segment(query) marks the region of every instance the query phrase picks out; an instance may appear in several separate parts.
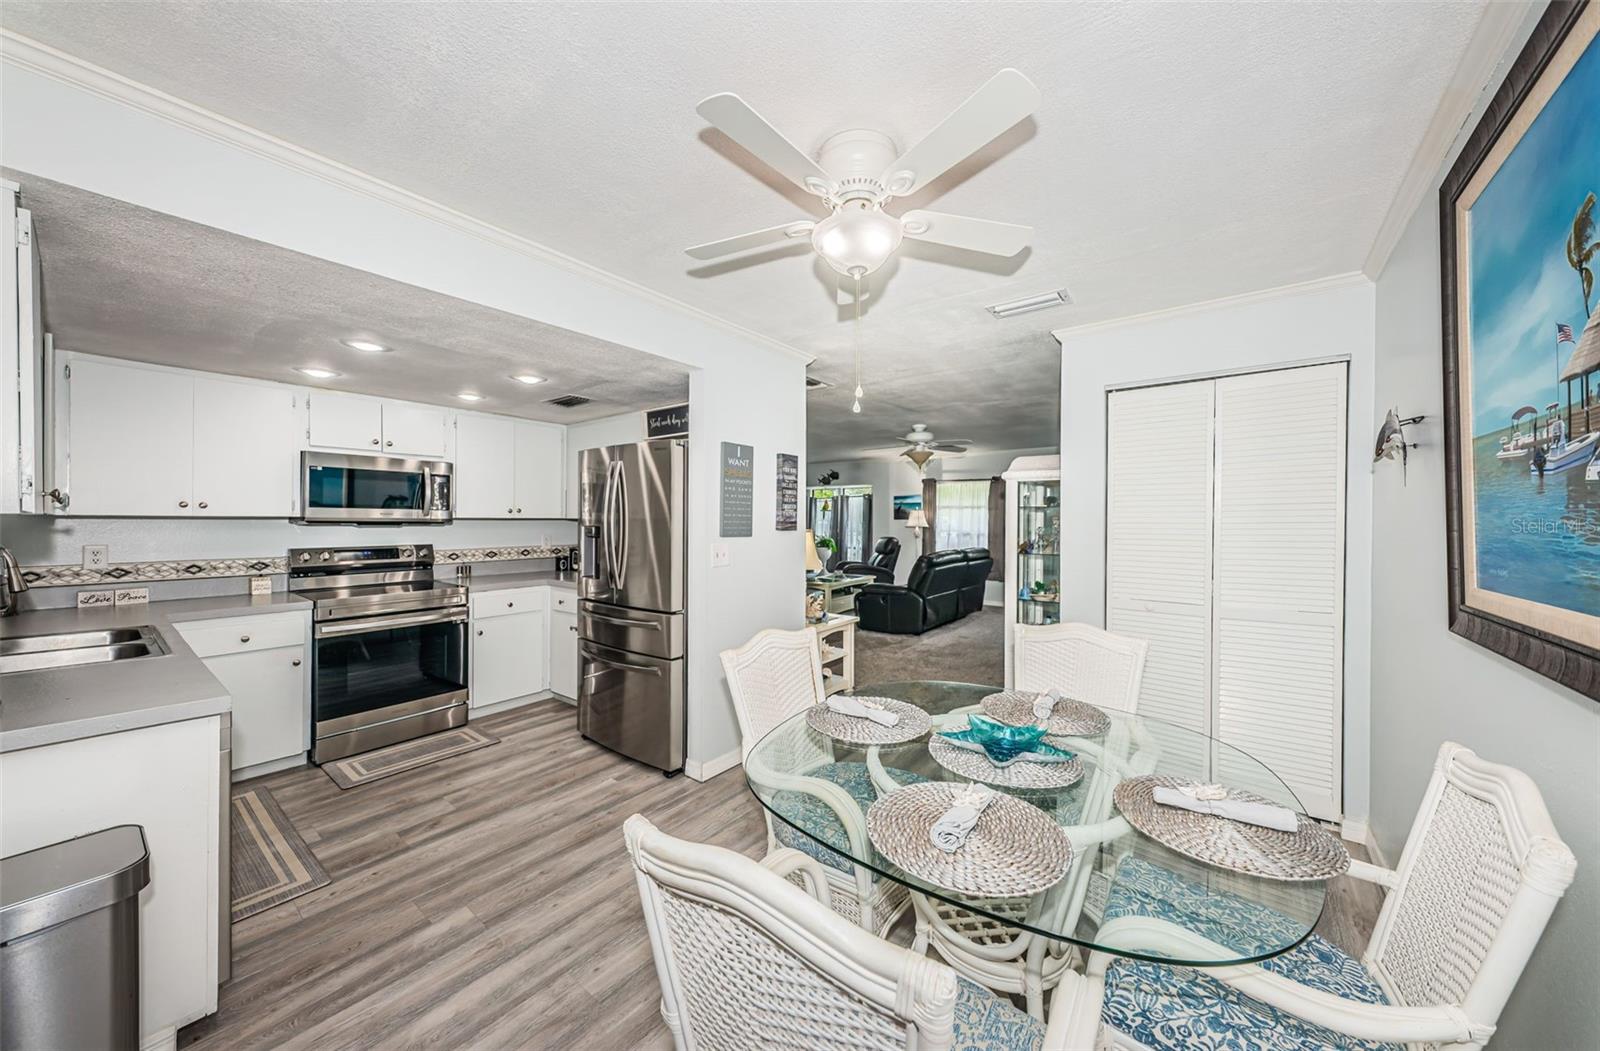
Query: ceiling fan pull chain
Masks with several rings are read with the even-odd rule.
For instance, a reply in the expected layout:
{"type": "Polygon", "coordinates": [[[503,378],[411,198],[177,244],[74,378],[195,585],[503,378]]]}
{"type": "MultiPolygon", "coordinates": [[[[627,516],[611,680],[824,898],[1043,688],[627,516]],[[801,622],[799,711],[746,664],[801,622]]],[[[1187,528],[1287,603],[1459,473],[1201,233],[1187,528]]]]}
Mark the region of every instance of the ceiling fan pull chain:
{"type": "Polygon", "coordinates": [[[853,394],[852,412],[860,414],[861,410],[861,402],[864,392],[861,382],[861,340],[860,333],[861,311],[861,283],[862,271],[858,269],[854,272],[855,282],[855,312],[854,327],[855,361],[855,388],[853,394]]]}

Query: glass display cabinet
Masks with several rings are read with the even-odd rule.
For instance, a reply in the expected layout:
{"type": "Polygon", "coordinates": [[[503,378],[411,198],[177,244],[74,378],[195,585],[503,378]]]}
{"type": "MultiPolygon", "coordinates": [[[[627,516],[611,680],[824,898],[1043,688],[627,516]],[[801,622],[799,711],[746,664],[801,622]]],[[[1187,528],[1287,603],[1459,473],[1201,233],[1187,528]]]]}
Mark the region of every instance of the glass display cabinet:
{"type": "Polygon", "coordinates": [[[1059,456],[1020,456],[1003,475],[1006,485],[1007,556],[1005,576],[1005,687],[1012,687],[1013,626],[1017,624],[1050,624],[1060,622],[1060,584],[1061,496],[1059,456]]]}

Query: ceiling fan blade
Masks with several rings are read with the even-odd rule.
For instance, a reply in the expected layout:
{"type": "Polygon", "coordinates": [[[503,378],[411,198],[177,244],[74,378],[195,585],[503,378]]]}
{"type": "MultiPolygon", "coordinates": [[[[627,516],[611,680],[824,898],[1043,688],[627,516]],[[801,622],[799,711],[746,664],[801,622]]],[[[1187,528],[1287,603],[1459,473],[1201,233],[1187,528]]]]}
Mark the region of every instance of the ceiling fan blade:
{"type": "Polygon", "coordinates": [[[688,255],[697,259],[712,259],[750,249],[778,243],[808,235],[815,224],[808,221],[792,222],[694,246],[685,250],[688,255]]]}
{"type": "Polygon", "coordinates": [[[954,444],[946,442],[935,442],[928,447],[934,450],[942,452],[966,452],[967,449],[965,445],[954,444]]]}
{"type": "Polygon", "coordinates": [[[753,155],[808,192],[821,196],[827,196],[830,180],[820,166],[774,128],[740,97],[732,93],[721,93],[703,100],[696,108],[699,114],[753,155]]]}
{"type": "Polygon", "coordinates": [[[1027,226],[923,210],[911,210],[901,216],[905,237],[1005,257],[1013,256],[1029,245],[1033,230],[1027,226]]]}
{"type": "Polygon", "coordinates": [[[1033,112],[1040,105],[1041,97],[1038,88],[1018,70],[1006,68],[997,73],[920,141],[904,153],[884,172],[882,179],[890,194],[903,197],[917,191],[1033,112]]]}

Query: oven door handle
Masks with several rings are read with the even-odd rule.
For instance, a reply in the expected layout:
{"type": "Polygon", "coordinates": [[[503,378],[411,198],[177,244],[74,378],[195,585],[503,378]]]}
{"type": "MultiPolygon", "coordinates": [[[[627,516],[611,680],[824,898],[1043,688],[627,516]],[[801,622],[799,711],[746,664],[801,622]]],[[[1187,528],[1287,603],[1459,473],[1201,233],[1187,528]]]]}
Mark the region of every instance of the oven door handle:
{"type": "Polygon", "coordinates": [[[315,636],[321,638],[341,636],[385,629],[442,623],[463,623],[468,619],[465,609],[442,612],[432,611],[402,616],[378,616],[338,622],[325,622],[317,626],[315,636]]]}
{"type": "MultiPolygon", "coordinates": [[[[584,658],[599,664],[612,668],[650,673],[657,676],[661,676],[661,670],[657,667],[613,660],[599,656],[589,651],[583,653],[584,658]]],[[[584,678],[593,679],[604,673],[598,672],[590,672],[584,678]]]]}

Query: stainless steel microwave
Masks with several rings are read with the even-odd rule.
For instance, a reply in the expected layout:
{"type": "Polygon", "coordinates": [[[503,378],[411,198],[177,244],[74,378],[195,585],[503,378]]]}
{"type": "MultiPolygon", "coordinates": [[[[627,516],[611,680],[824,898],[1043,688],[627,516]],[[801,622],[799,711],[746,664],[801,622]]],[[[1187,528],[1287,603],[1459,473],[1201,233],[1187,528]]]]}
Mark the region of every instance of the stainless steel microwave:
{"type": "Polygon", "coordinates": [[[452,464],[448,462],[303,450],[301,457],[301,496],[302,520],[309,523],[371,524],[376,523],[448,523],[452,517],[452,464]]]}

